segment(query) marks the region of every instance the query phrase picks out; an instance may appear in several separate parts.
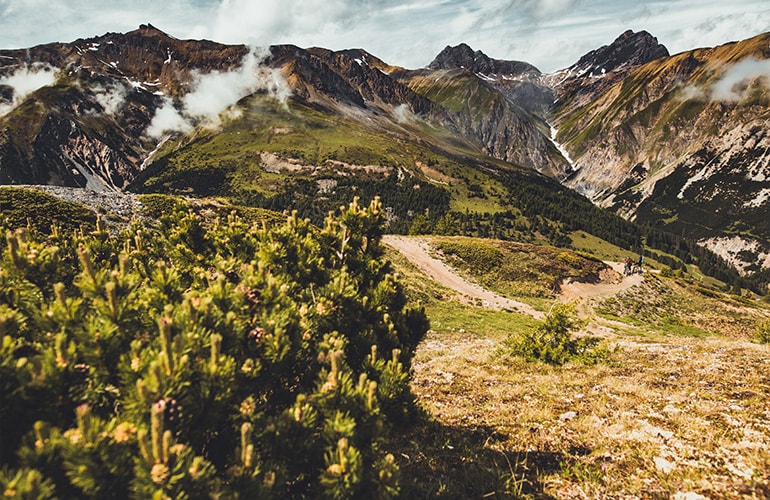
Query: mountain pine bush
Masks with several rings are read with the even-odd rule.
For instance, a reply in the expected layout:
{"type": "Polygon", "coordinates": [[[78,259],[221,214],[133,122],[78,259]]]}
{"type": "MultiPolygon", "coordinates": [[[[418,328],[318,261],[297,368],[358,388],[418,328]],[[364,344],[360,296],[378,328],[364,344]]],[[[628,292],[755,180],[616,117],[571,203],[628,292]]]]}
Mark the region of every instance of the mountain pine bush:
{"type": "Polygon", "coordinates": [[[0,270],[0,460],[0,486],[6,495],[20,498],[85,497],[150,498],[391,497],[399,492],[399,468],[389,449],[389,434],[411,417],[414,404],[409,387],[410,363],[416,346],[429,327],[424,312],[407,308],[403,290],[382,258],[380,243],[381,208],[377,199],[364,209],[355,201],[327,219],[321,229],[291,214],[282,226],[249,225],[234,215],[211,222],[181,207],[162,216],[149,228],[135,221],[118,236],[108,232],[98,220],[94,231],[68,234],[58,230],[37,238],[24,229],[7,228],[0,270]]]}
{"type": "Polygon", "coordinates": [[[756,331],[755,338],[758,343],[765,344],[770,344],[770,320],[765,320],[763,321],[759,321],[756,326],[756,331]]]}
{"type": "Polygon", "coordinates": [[[583,323],[576,315],[574,305],[570,304],[559,303],[554,305],[543,321],[534,328],[528,331],[513,334],[504,342],[504,352],[511,355],[523,357],[529,361],[541,361],[548,364],[560,366],[572,360],[579,360],[589,365],[608,360],[611,353],[607,346],[599,346],[599,340],[591,337],[573,337],[572,332],[580,328],[583,323]]]}

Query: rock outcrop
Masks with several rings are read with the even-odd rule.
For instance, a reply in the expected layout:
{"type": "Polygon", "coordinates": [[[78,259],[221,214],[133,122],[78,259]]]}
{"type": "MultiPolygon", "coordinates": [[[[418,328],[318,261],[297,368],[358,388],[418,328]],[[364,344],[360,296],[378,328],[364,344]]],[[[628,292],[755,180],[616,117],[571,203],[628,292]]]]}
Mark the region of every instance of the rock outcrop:
{"type": "Polygon", "coordinates": [[[534,75],[542,74],[536,67],[528,63],[520,61],[510,61],[494,59],[489,57],[481,51],[475,51],[465,43],[454,46],[446,46],[426,68],[433,70],[459,68],[464,68],[474,73],[487,75],[516,76],[527,74],[534,75]]]}
{"type": "Polygon", "coordinates": [[[595,76],[606,74],[624,68],[632,68],[640,66],[656,59],[669,56],[669,52],[666,47],[659,43],[657,39],[645,31],[635,32],[628,30],[615,39],[611,44],[603,46],[584,55],[570,68],[574,73],[595,76]]]}

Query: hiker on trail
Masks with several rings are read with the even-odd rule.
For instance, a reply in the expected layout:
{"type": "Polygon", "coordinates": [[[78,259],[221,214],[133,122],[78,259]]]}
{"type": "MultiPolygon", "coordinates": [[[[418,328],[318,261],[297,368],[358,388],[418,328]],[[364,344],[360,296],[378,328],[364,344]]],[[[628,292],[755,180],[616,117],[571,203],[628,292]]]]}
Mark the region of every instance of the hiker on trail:
{"type": "Polygon", "coordinates": [[[625,266],[624,273],[625,275],[629,275],[631,273],[632,261],[630,257],[626,257],[625,262],[625,266]]]}
{"type": "Polygon", "coordinates": [[[644,261],[644,256],[640,254],[639,258],[638,262],[637,262],[635,271],[639,273],[642,273],[642,265],[644,261]]]}

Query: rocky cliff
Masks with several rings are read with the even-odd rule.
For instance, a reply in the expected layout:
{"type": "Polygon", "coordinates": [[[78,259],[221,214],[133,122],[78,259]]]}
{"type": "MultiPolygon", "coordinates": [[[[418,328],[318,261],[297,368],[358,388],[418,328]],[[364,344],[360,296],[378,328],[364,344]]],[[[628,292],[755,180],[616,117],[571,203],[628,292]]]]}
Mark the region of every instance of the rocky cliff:
{"type": "Polygon", "coordinates": [[[330,113],[344,113],[354,117],[349,108],[379,112],[381,120],[396,121],[406,113],[457,130],[445,109],[389,76],[390,66],[362,50],[332,51],[320,48],[304,49],[288,45],[258,50],[244,46],[229,46],[203,40],[178,40],[149,25],[125,34],[111,33],[66,44],[49,44],[25,50],[1,51],[0,65],[0,182],[53,184],[104,189],[122,189],[138,174],[168,133],[188,131],[206,119],[211,119],[251,93],[283,93],[282,99],[290,98],[322,106],[330,113]],[[54,75],[47,84],[26,95],[19,95],[11,84],[19,75],[33,77],[39,67],[54,75]]]}

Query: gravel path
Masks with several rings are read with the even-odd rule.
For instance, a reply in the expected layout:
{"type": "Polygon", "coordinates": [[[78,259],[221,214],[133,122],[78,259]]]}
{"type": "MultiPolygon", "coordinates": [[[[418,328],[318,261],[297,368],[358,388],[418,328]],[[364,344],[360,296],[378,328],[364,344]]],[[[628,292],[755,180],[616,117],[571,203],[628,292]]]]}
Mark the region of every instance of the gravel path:
{"type": "Polygon", "coordinates": [[[560,300],[567,302],[586,298],[610,296],[639,284],[643,281],[643,274],[632,274],[628,276],[624,276],[623,271],[624,263],[604,261],[620,275],[621,279],[617,281],[594,283],[588,283],[567,281],[561,285],[560,300]]]}
{"type": "Polygon", "coordinates": [[[81,203],[95,210],[103,209],[108,213],[112,213],[120,216],[129,218],[133,215],[139,215],[142,205],[138,199],[138,195],[132,193],[122,192],[98,192],[85,188],[65,187],[61,186],[39,185],[13,185],[7,187],[15,187],[31,189],[35,189],[46,192],[66,201],[81,203]]]}

